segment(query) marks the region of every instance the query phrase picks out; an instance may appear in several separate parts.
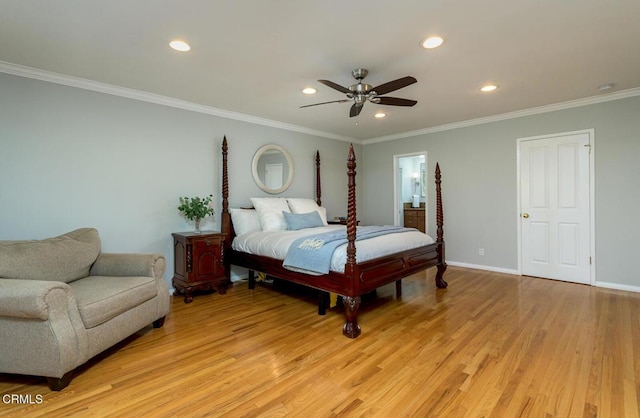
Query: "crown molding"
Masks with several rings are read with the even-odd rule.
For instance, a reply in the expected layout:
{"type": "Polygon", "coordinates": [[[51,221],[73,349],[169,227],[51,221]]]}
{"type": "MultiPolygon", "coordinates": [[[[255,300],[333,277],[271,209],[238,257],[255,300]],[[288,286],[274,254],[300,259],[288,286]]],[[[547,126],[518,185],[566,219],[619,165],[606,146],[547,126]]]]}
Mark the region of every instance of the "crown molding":
{"type": "Polygon", "coordinates": [[[92,91],[166,106],[224,118],[275,128],[352,143],[363,143],[356,139],[268,119],[194,103],[170,97],[81,78],[12,63],[0,60],[0,72],[53,83],[92,91]]]}
{"type": "Polygon", "coordinates": [[[331,139],[363,145],[371,144],[407,138],[466,127],[556,111],[632,97],[640,96],[640,88],[636,88],[564,102],[496,115],[395,134],[391,135],[360,140],[331,133],[241,113],[198,104],[170,97],[67,75],[54,72],[16,64],[0,60],[0,72],[83,89],[112,95],[166,106],[229,119],[331,139]]]}
{"type": "Polygon", "coordinates": [[[548,105],[496,115],[452,123],[423,129],[385,136],[367,139],[362,141],[363,145],[371,144],[412,137],[450,130],[505,120],[551,112],[589,105],[632,97],[640,96],[640,88],[630,89],[616,92],[548,105]]]}

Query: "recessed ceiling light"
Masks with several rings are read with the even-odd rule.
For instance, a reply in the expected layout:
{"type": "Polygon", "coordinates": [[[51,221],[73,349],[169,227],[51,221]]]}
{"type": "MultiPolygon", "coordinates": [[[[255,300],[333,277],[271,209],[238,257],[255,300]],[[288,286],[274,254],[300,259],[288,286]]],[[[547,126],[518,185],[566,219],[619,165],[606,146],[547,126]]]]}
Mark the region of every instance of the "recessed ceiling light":
{"type": "Polygon", "coordinates": [[[309,94],[314,94],[316,93],[316,89],[312,87],[307,87],[302,90],[303,93],[306,94],[311,95],[309,94]]]}
{"type": "Polygon", "coordinates": [[[182,52],[186,52],[190,50],[191,49],[190,45],[183,41],[179,40],[174,40],[169,43],[170,47],[174,49],[175,50],[182,52]]]}
{"type": "Polygon", "coordinates": [[[383,112],[378,112],[374,114],[375,119],[376,118],[379,119],[386,117],[386,114],[383,112]]]}
{"type": "Polygon", "coordinates": [[[498,88],[496,85],[490,84],[482,87],[479,89],[483,92],[491,92],[497,89],[498,88]]]}
{"type": "Polygon", "coordinates": [[[613,83],[608,83],[606,84],[600,85],[598,88],[599,91],[603,92],[608,91],[614,88],[615,84],[613,83]]]}
{"type": "Polygon", "coordinates": [[[431,49],[436,48],[442,45],[444,41],[443,37],[437,36],[431,36],[422,42],[422,47],[426,49],[431,49]]]}

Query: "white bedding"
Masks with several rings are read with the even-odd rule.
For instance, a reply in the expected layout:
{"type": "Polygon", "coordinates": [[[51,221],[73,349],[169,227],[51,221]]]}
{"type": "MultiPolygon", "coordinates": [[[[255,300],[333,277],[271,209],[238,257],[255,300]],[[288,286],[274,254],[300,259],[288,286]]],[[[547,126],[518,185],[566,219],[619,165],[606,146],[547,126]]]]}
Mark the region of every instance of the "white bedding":
{"type": "MultiPolygon", "coordinates": [[[[310,228],[293,231],[286,230],[270,231],[254,231],[236,237],[232,244],[232,248],[237,251],[284,260],[289,247],[298,238],[347,228],[343,225],[330,225],[324,227],[310,228]]],[[[416,230],[414,231],[384,235],[364,240],[356,241],[356,261],[361,262],[397,252],[431,244],[435,241],[429,236],[416,230]]],[[[338,247],[334,253],[331,262],[331,271],[344,272],[346,261],[346,244],[338,247]]]]}

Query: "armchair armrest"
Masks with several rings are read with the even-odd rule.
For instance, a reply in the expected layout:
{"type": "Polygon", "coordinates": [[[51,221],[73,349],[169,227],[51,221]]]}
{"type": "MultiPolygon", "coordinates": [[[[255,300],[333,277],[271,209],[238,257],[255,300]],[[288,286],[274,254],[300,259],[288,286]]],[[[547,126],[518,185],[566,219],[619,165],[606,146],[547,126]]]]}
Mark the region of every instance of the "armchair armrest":
{"type": "Polygon", "coordinates": [[[139,276],[153,277],[157,279],[162,279],[166,264],[165,258],[160,254],[134,254],[112,253],[101,253],[91,268],[90,273],[91,276],[139,276]]]}
{"type": "Polygon", "coordinates": [[[56,310],[67,310],[67,300],[73,296],[69,285],[63,282],[51,281],[8,279],[0,278],[0,316],[18,318],[47,320],[51,311],[56,310]],[[61,291],[64,297],[59,297],[61,291]]]}

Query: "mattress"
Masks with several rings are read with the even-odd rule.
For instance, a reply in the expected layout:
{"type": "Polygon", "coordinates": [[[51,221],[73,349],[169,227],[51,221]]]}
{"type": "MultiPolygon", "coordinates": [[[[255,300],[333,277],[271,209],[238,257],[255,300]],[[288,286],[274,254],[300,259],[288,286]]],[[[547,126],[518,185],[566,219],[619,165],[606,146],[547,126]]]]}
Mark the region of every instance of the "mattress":
{"type": "MultiPolygon", "coordinates": [[[[322,233],[343,230],[347,227],[343,225],[331,225],[323,227],[309,228],[294,231],[285,230],[271,231],[255,231],[246,233],[235,238],[231,247],[236,251],[278,259],[283,261],[291,244],[298,238],[309,237],[322,233]]],[[[435,242],[431,237],[417,230],[412,229],[412,231],[389,234],[368,239],[356,241],[356,262],[362,262],[387,255],[431,244],[435,242]]],[[[346,262],[346,251],[347,243],[338,247],[333,254],[331,261],[331,271],[343,273],[346,262]]]]}

